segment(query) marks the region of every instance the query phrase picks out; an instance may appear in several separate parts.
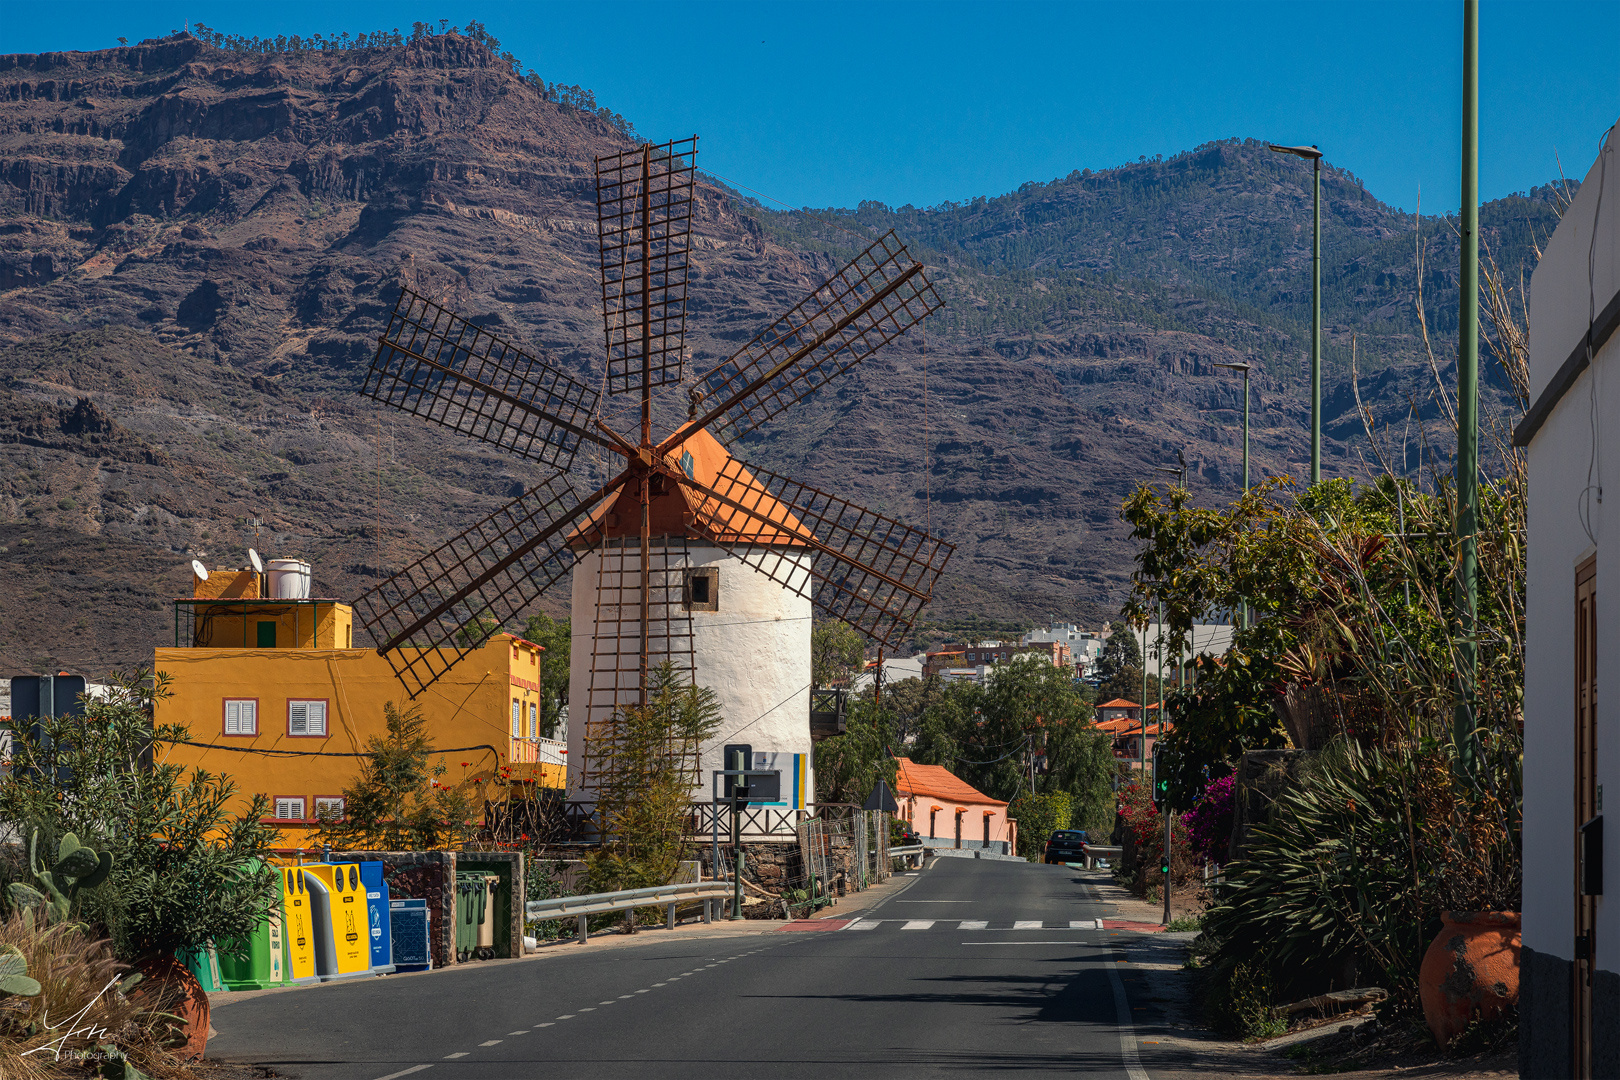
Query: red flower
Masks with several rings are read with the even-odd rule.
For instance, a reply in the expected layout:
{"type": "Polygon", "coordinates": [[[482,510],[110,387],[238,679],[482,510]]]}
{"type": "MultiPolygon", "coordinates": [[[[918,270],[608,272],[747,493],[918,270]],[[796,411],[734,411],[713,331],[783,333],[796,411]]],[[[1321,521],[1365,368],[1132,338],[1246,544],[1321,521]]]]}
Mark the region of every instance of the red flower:
{"type": "Polygon", "coordinates": [[[470,763],[466,761],[460,763],[463,768],[468,767],[470,763]]]}

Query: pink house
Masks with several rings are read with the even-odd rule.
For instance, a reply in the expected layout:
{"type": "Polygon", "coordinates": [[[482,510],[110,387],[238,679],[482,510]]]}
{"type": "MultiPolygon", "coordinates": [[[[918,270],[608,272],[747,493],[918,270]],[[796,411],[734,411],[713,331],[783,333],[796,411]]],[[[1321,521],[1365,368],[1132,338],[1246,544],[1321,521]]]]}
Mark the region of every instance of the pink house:
{"type": "Polygon", "coordinates": [[[901,817],[909,821],[926,846],[934,847],[990,849],[1009,854],[1016,852],[1016,822],[1007,817],[1007,803],[986,796],[958,778],[945,767],[917,764],[906,758],[899,758],[896,795],[901,817]]]}

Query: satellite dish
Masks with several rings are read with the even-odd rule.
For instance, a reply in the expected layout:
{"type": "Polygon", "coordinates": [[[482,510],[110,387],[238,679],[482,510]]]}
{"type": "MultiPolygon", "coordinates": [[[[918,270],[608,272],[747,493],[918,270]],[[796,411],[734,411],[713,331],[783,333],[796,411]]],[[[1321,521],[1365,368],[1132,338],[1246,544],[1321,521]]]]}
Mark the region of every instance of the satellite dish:
{"type": "Polygon", "coordinates": [[[265,571],[260,555],[254,549],[250,548],[248,552],[249,561],[254,571],[261,574],[265,571]]]}
{"type": "Polygon", "coordinates": [[[195,576],[201,581],[206,582],[209,577],[209,573],[206,567],[199,560],[193,559],[191,563],[191,567],[195,576]]]}

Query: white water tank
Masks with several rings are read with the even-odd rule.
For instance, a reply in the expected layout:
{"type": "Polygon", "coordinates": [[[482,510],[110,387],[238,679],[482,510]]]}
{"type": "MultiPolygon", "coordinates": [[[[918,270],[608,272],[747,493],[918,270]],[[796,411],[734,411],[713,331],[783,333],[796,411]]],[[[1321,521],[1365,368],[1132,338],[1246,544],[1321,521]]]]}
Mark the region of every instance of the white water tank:
{"type": "Polygon", "coordinates": [[[266,562],[267,592],[270,599],[309,599],[311,587],[311,567],[309,562],[299,559],[273,559],[266,562]]]}

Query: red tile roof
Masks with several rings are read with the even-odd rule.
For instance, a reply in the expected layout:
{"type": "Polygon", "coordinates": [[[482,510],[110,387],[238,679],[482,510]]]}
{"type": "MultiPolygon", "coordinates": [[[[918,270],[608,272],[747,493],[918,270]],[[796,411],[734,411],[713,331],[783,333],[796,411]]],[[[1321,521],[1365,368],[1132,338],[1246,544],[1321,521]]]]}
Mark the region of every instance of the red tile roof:
{"type": "Polygon", "coordinates": [[[897,781],[897,792],[902,795],[925,796],[960,803],[971,803],[994,806],[1007,806],[1006,802],[993,799],[981,793],[943,767],[917,764],[903,757],[897,759],[899,770],[897,781]]]}
{"type": "Polygon", "coordinates": [[[1138,708],[1139,704],[1123,698],[1117,698],[1096,707],[1098,708],[1138,708]]]}

